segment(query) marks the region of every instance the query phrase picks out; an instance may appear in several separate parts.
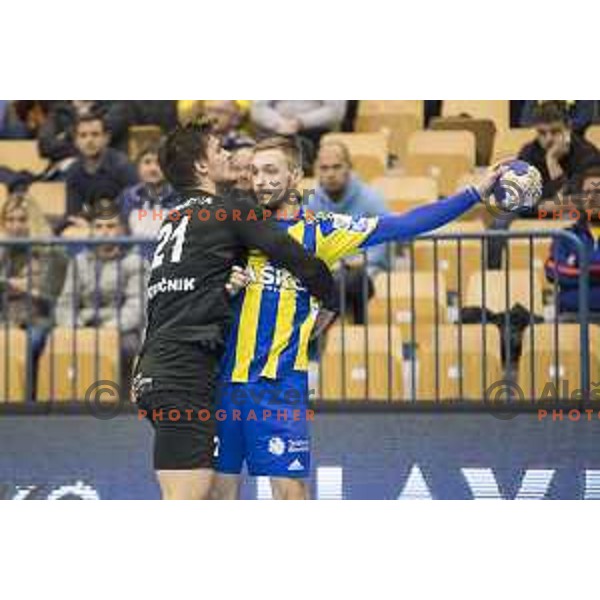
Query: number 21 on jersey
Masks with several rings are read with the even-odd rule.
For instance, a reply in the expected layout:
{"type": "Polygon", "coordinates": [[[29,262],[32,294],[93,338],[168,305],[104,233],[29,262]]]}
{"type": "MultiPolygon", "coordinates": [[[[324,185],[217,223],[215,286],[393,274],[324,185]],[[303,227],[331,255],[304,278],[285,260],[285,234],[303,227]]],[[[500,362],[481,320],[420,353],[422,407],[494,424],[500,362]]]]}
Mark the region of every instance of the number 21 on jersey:
{"type": "Polygon", "coordinates": [[[154,269],[160,267],[164,261],[164,255],[167,250],[167,246],[171,246],[170,259],[170,263],[179,263],[181,260],[186,231],[189,223],[189,216],[185,216],[176,227],[171,221],[166,223],[160,228],[158,243],[155,251],[151,268],[154,269]]]}

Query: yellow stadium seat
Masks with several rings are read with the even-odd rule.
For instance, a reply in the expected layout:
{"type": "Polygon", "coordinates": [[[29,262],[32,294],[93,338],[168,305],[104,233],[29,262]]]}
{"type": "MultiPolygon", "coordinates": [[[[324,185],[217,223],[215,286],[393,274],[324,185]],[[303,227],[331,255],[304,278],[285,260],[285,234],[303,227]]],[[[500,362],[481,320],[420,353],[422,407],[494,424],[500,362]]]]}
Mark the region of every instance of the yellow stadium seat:
{"type": "Polygon", "coordinates": [[[496,127],[493,121],[489,119],[485,119],[462,117],[435,117],[429,122],[429,130],[466,131],[473,133],[476,143],[476,164],[479,166],[489,165],[491,161],[493,149],[494,140],[496,132],[496,127]]]}
{"type": "Polygon", "coordinates": [[[535,130],[530,128],[512,128],[510,129],[500,129],[496,132],[492,162],[494,163],[509,158],[516,158],[522,147],[535,139],[535,130]]]}
{"type": "MultiPolygon", "coordinates": [[[[528,269],[531,262],[531,254],[530,245],[532,246],[533,254],[533,265],[536,270],[542,269],[545,261],[549,255],[553,237],[549,236],[537,237],[533,234],[532,237],[518,238],[514,238],[510,239],[508,253],[509,257],[510,267],[514,269],[528,269]]],[[[510,227],[512,231],[524,233],[526,232],[539,233],[546,233],[560,230],[572,225],[573,221],[565,220],[541,219],[517,219],[511,223],[510,227]]],[[[503,260],[506,260],[507,252],[503,252],[503,260]]]]}
{"type": "Polygon", "coordinates": [[[326,400],[395,400],[403,397],[402,370],[402,347],[398,328],[384,326],[336,325],[328,331],[325,348],[320,365],[320,377],[321,399],[326,400]]]}
{"type": "Polygon", "coordinates": [[[507,248],[503,253],[502,262],[502,267],[504,270],[508,259],[510,269],[523,270],[528,270],[533,263],[533,270],[543,269],[544,264],[550,253],[551,242],[551,238],[522,238],[520,239],[510,239],[508,243],[507,248]]]}
{"type": "MultiPolygon", "coordinates": [[[[542,323],[527,327],[523,334],[523,344],[519,367],[518,382],[526,400],[533,400],[539,401],[544,395],[546,400],[564,399],[562,392],[566,380],[569,395],[577,389],[581,389],[581,357],[580,328],[579,324],[554,323],[542,323]]],[[[589,325],[590,351],[590,382],[598,382],[600,375],[600,326],[589,325]]]]}
{"type": "Polygon", "coordinates": [[[64,217],[66,210],[66,185],[62,182],[35,182],[29,187],[29,192],[36,201],[42,210],[45,216],[51,218],[55,218],[64,217]]]}
{"type": "Polygon", "coordinates": [[[396,157],[402,165],[405,161],[409,136],[422,128],[422,119],[419,115],[410,113],[385,113],[383,114],[364,115],[358,117],[355,127],[357,132],[386,132],[389,136],[389,147],[390,153],[396,157]]]}
{"type": "Polygon", "coordinates": [[[393,114],[409,114],[416,115],[419,119],[419,128],[423,127],[424,115],[424,102],[421,100],[360,100],[358,107],[358,119],[364,116],[384,115],[393,114]]]}
{"type": "Polygon", "coordinates": [[[485,294],[485,307],[495,313],[502,313],[518,303],[528,310],[532,307],[535,314],[543,315],[543,292],[544,282],[543,271],[533,271],[527,270],[509,270],[508,287],[508,301],[507,297],[507,279],[505,270],[491,270],[485,271],[485,278],[481,271],[473,273],[470,277],[467,286],[466,293],[464,297],[463,306],[472,306],[483,307],[485,294]]]}
{"type": "Polygon", "coordinates": [[[448,291],[464,293],[468,279],[473,273],[482,271],[482,255],[485,260],[486,246],[481,237],[473,239],[458,239],[463,233],[476,234],[481,234],[485,231],[483,222],[476,220],[469,221],[455,221],[435,231],[434,234],[444,234],[456,236],[456,238],[448,239],[439,239],[435,242],[431,239],[415,241],[413,254],[416,271],[431,271],[437,269],[445,275],[448,291]],[[459,269],[460,273],[460,286],[459,283],[459,269]]]}
{"type": "Polygon", "coordinates": [[[106,380],[119,384],[120,378],[120,360],[119,333],[117,329],[109,328],[82,328],[78,329],[64,328],[55,328],[49,338],[38,366],[38,384],[37,393],[38,401],[76,401],[83,400],[88,389],[95,383],[101,380],[106,380]]]}
{"type": "Polygon", "coordinates": [[[417,356],[419,363],[419,371],[426,375],[418,378],[417,400],[433,401],[462,400],[483,401],[487,389],[495,382],[503,379],[503,371],[501,361],[500,333],[497,326],[489,324],[485,326],[477,324],[463,325],[447,324],[421,333],[417,343],[417,356]]]}
{"type": "Polygon", "coordinates": [[[438,188],[436,180],[430,177],[392,176],[385,176],[372,181],[371,186],[380,192],[383,196],[390,210],[394,212],[402,212],[423,204],[435,201],[438,197],[438,188]]]}
{"type": "Polygon", "coordinates": [[[161,127],[154,125],[138,125],[129,127],[128,132],[128,153],[129,157],[132,161],[136,160],[140,152],[151,145],[159,143],[162,135],[162,131],[161,127]]]}
{"type": "Polygon", "coordinates": [[[36,174],[41,174],[47,168],[48,162],[39,155],[37,141],[33,140],[2,140],[0,143],[0,165],[16,171],[24,170],[36,174]]]}
{"type": "Polygon", "coordinates": [[[24,402],[26,393],[27,351],[27,340],[25,330],[1,326],[0,329],[0,403],[7,402],[24,402]]]}
{"type": "Polygon", "coordinates": [[[472,170],[475,164],[475,138],[471,132],[463,131],[420,131],[415,133],[409,138],[406,165],[407,175],[432,176],[438,181],[440,194],[445,196],[454,193],[457,182],[464,173],[472,170]]]}
{"type": "Polygon", "coordinates": [[[342,143],[347,147],[352,159],[353,169],[365,180],[370,181],[378,177],[383,176],[387,167],[387,163],[389,150],[389,134],[380,132],[372,133],[339,133],[335,132],[324,135],[321,143],[334,142],[342,143]]]}
{"type": "Polygon", "coordinates": [[[408,341],[413,338],[413,315],[416,334],[421,326],[437,323],[445,323],[447,319],[446,299],[447,289],[444,274],[438,271],[436,284],[434,272],[415,272],[397,271],[388,273],[379,273],[374,280],[375,295],[368,303],[368,321],[370,325],[386,324],[390,322],[400,330],[403,340],[408,341]]]}
{"type": "Polygon", "coordinates": [[[592,125],[587,128],[585,135],[585,138],[591,143],[595,145],[600,150],[600,125],[592,125]]]}
{"type": "Polygon", "coordinates": [[[463,115],[468,115],[477,119],[491,119],[495,124],[497,130],[505,130],[509,128],[510,119],[509,104],[509,100],[444,100],[442,103],[442,116],[449,117],[457,117],[463,115]]]}

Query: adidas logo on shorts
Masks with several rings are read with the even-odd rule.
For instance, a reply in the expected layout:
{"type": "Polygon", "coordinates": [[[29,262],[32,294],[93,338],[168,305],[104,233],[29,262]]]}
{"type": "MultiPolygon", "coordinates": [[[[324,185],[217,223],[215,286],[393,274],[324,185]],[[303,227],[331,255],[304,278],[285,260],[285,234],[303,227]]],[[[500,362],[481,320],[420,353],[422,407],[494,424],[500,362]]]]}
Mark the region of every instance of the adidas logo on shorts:
{"type": "Polygon", "coordinates": [[[287,471],[296,471],[303,470],[304,468],[303,464],[301,463],[299,459],[295,459],[288,467],[287,471]]]}

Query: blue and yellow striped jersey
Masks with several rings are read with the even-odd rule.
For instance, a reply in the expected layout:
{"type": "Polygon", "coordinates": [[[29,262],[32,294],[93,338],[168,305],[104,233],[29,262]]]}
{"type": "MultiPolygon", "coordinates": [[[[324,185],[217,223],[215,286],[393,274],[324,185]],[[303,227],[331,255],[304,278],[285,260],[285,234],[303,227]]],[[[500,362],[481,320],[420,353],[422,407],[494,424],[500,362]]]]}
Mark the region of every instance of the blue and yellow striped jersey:
{"type": "MultiPolygon", "coordinates": [[[[318,312],[318,305],[299,281],[286,270],[275,266],[264,254],[251,250],[248,261],[250,283],[234,301],[234,317],[222,366],[222,380],[237,382],[255,381],[260,377],[275,379],[284,375],[291,370],[306,371],[308,367],[308,340],[318,312]]],[[[315,216],[301,210],[298,216],[290,220],[277,220],[278,224],[309,251],[331,266],[343,257],[357,252],[363,243],[377,227],[378,217],[354,219],[350,216],[335,214],[320,214],[315,216]]]]}
{"type": "MultiPolygon", "coordinates": [[[[252,282],[235,300],[235,314],[221,368],[221,376],[225,381],[240,382],[256,381],[260,377],[278,379],[293,370],[304,371],[308,370],[308,340],[318,312],[318,307],[305,288],[287,271],[276,266],[264,254],[251,251],[248,262],[252,282]]],[[[287,221],[278,219],[278,223],[310,252],[315,254],[331,267],[340,259],[368,247],[392,241],[407,241],[422,233],[441,227],[469,210],[482,199],[476,189],[468,188],[457,195],[422,206],[401,215],[388,214],[377,217],[360,217],[331,213],[314,216],[301,210],[295,218],[287,221]]]]}

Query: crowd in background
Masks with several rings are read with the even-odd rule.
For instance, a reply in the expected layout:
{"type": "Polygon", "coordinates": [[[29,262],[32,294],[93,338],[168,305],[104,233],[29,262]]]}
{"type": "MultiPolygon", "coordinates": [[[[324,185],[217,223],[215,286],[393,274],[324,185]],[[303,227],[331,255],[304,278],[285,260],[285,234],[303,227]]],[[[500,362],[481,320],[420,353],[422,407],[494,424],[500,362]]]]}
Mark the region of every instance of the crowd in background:
{"type": "MultiPolygon", "coordinates": [[[[352,158],[343,143],[321,142],[322,135],[333,130],[352,131],[359,101],[0,101],[0,139],[34,139],[48,165],[44,173],[17,172],[0,163],[0,180],[10,192],[0,207],[0,239],[59,236],[115,238],[132,234],[150,240],[140,253],[115,242],[69,251],[60,246],[0,245],[0,321],[28,330],[32,359],[37,361],[51,327],[116,327],[120,331],[123,354],[127,359],[135,353],[143,326],[143,289],[153,240],[160,224],[150,209],[168,209],[176,199],[159,166],[157,138],[134,149],[128,135],[133,126],[156,126],[164,133],[179,123],[202,116],[212,120],[225,148],[232,153],[233,189],[251,194],[251,150],[257,139],[272,135],[293,136],[302,149],[305,172],[317,175],[317,186],[309,207],[316,211],[334,211],[354,215],[381,214],[387,210],[383,197],[352,171],[352,158]],[[35,181],[63,181],[66,186],[66,210],[63,216],[50,222],[28,187],[35,181]],[[103,206],[119,208],[108,215],[102,212],[103,206]]],[[[600,101],[511,101],[511,125],[536,127],[537,138],[521,150],[519,156],[537,167],[543,176],[544,196],[548,198],[576,182],[590,190],[600,183],[600,152],[583,137],[587,127],[600,121],[600,101]]],[[[335,274],[340,279],[343,271],[346,304],[355,323],[363,323],[367,300],[372,296],[374,275],[391,267],[384,247],[371,250],[368,261],[349,261],[335,274]]],[[[549,279],[558,278],[565,289],[564,310],[572,309],[574,273],[563,268],[572,259],[567,247],[554,250],[546,270],[549,279]]],[[[574,227],[577,234],[594,248],[596,243],[590,236],[589,223],[581,222],[574,227]]],[[[441,101],[425,101],[425,123],[439,114],[441,101]]],[[[593,257],[600,266],[600,250],[593,257]]]]}

